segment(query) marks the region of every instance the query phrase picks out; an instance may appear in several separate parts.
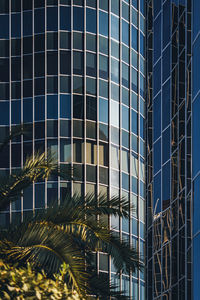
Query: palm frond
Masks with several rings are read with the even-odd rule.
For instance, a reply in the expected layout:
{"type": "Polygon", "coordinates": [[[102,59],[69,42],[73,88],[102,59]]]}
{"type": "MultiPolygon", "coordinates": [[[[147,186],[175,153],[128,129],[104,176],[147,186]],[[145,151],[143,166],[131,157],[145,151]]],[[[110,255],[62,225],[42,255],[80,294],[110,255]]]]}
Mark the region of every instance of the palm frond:
{"type": "Polygon", "coordinates": [[[8,262],[31,262],[36,268],[38,267],[43,269],[50,274],[58,272],[60,268],[61,264],[65,263],[69,266],[68,273],[69,278],[68,283],[75,288],[82,296],[86,290],[85,282],[87,281],[88,276],[85,270],[85,259],[83,254],[75,246],[69,236],[68,237],[61,231],[59,231],[54,228],[37,223],[31,223],[27,226],[22,225],[20,229],[19,227],[8,236],[13,237],[9,239],[4,239],[0,241],[0,251],[8,262]]]}

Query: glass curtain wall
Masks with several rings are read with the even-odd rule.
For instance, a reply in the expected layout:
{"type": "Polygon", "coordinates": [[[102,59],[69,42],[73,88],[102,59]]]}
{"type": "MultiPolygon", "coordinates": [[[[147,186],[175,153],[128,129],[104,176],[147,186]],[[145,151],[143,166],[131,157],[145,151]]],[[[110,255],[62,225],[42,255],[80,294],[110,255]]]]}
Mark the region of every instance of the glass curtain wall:
{"type": "Polygon", "coordinates": [[[191,1],[179,0],[180,1],[167,0],[163,1],[149,0],[147,4],[147,81],[148,88],[147,105],[147,211],[147,271],[147,299],[182,299],[191,299],[191,171],[191,1]]]}
{"type": "MultiPolygon", "coordinates": [[[[62,168],[72,165],[78,169],[78,176],[73,184],[54,177],[37,183],[25,191],[24,196],[2,213],[0,219],[2,223],[8,223],[15,219],[23,219],[26,214],[31,214],[34,210],[47,207],[52,200],[57,199],[62,202],[67,192],[85,195],[92,192],[97,194],[102,193],[127,197],[135,209],[129,220],[109,218],[108,222],[120,236],[138,249],[141,254],[140,258],[144,262],[145,212],[145,135],[144,131],[145,109],[145,0],[139,0],[22,0],[0,0],[0,9],[0,143],[16,125],[25,124],[29,132],[11,141],[0,158],[0,170],[2,174],[21,167],[27,156],[40,150],[45,151],[49,148],[58,160],[62,168]]],[[[145,299],[144,273],[121,274],[117,278],[110,258],[99,252],[96,256],[97,265],[100,272],[108,272],[111,279],[116,282],[134,299],[145,299]]]]}

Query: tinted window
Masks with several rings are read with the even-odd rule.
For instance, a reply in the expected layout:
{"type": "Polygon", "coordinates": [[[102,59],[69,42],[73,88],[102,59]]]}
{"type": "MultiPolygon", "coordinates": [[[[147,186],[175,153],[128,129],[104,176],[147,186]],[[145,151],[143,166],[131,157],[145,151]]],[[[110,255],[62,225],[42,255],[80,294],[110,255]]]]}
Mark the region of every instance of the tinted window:
{"type": "Polygon", "coordinates": [[[69,7],[65,7],[61,6],[60,9],[60,29],[63,30],[70,30],[71,28],[71,8],[69,7]]]}
{"type": "Polygon", "coordinates": [[[21,35],[21,14],[19,13],[15,14],[12,14],[11,19],[11,33],[12,37],[20,37],[21,35]]]}
{"type": "Polygon", "coordinates": [[[63,118],[71,118],[71,99],[70,95],[60,95],[60,117],[63,118]]]}
{"type": "Polygon", "coordinates": [[[45,116],[45,98],[43,97],[35,97],[35,101],[34,99],[35,105],[35,119],[36,121],[40,120],[44,120],[45,116]]]}
{"type": "Polygon", "coordinates": [[[0,15],[0,38],[8,38],[9,36],[9,16],[7,15],[0,15]]]}
{"type": "Polygon", "coordinates": [[[44,9],[35,9],[34,14],[34,27],[35,33],[39,33],[44,32],[45,28],[45,13],[44,9]]]}
{"type": "Polygon", "coordinates": [[[30,11],[26,12],[24,12],[23,15],[23,34],[24,36],[29,35],[33,34],[32,33],[32,12],[30,11]]]}
{"type": "Polygon", "coordinates": [[[84,13],[83,8],[75,7],[73,9],[73,29],[79,31],[83,31],[84,27],[84,13]]]}
{"type": "Polygon", "coordinates": [[[56,7],[48,7],[47,10],[47,30],[50,31],[56,31],[58,28],[58,8],[56,7]]]}
{"type": "Polygon", "coordinates": [[[71,53],[68,51],[60,51],[60,72],[63,74],[70,74],[71,72],[71,53]]]}
{"type": "Polygon", "coordinates": [[[94,10],[87,8],[86,13],[86,30],[89,32],[96,33],[96,10],[94,10]]]}
{"type": "Polygon", "coordinates": [[[103,35],[108,36],[108,14],[101,11],[99,11],[99,33],[103,35]]]}
{"type": "Polygon", "coordinates": [[[58,96],[56,95],[48,95],[47,98],[47,118],[52,119],[57,119],[58,117],[58,96]]]}

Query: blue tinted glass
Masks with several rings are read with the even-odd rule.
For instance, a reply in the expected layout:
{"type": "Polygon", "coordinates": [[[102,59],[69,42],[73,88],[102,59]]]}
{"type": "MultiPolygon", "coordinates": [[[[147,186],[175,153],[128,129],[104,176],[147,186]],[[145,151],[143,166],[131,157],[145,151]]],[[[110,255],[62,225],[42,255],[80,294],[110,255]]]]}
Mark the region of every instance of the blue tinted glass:
{"type": "MultiPolygon", "coordinates": [[[[144,224],[140,222],[140,237],[144,239],[145,229],[145,228],[144,224]]],[[[140,298],[143,299],[145,298],[140,298]]]]}
{"type": "Polygon", "coordinates": [[[153,4],[154,14],[154,19],[160,11],[161,9],[161,4],[162,4],[161,0],[154,0],[154,6],[153,4]]]}
{"type": "Polygon", "coordinates": [[[194,203],[194,209],[193,207],[194,215],[193,226],[193,230],[194,236],[200,229],[200,176],[196,177],[198,178],[195,178],[193,187],[194,197],[193,195],[194,203]]]}
{"type": "Polygon", "coordinates": [[[11,104],[11,120],[12,124],[20,124],[21,122],[21,101],[19,100],[15,101],[12,101],[11,104]]]}
{"type": "Polygon", "coordinates": [[[193,173],[193,177],[195,176],[200,169],[200,154],[199,156],[200,150],[200,120],[199,116],[200,108],[200,96],[198,96],[198,97],[193,104],[193,107],[192,112],[193,110],[192,127],[193,134],[192,141],[192,149],[193,163],[192,167],[193,173]]]}
{"type": "Polygon", "coordinates": [[[60,95],[60,117],[63,118],[71,118],[71,99],[70,95],[60,95]]]}
{"type": "Polygon", "coordinates": [[[26,99],[24,99],[23,102],[23,122],[32,122],[33,120],[33,102],[32,98],[28,99],[30,98],[26,99]]]}
{"type": "Polygon", "coordinates": [[[45,188],[44,184],[35,184],[35,208],[41,208],[45,206],[45,188]]]}
{"type": "Polygon", "coordinates": [[[138,43],[137,39],[138,31],[134,26],[131,26],[132,30],[131,29],[132,33],[132,48],[134,48],[137,52],[138,47],[138,43]]]}
{"type": "Polygon", "coordinates": [[[101,122],[108,123],[108,101],[101,98],[99,98],[99,121],[101,122]]]}
{"type": "Polygon", "coordinates": [[[122,188],[126,190],[129,190],[129,175],[127,174],[122,172],[122,188]]]}
{"type": "Polygon", "coordinates": [[[133,96],[131,96],[132,98],[132,102],[131,105],[132,103],[132,108],[133,108],[137,111],[138,102],[138,98],[137,93],[136,95],[133,91],[131,95],[133,96]]]}
{"type": "Polygon", "coordinates": [[[129,24],[123,20],[122,21],[122,42],[126,44],[127,45],[129,45],[129,24]]]}
{"type": "Polygon", "coordinates": [[[153,69],[154,76],[153,79],[154,90],[153,92],[154,96],[160,91],[161,87],[161,60],[159,61],[158,62],[153,69]]]}
{"type": "Polygon", "coordinates": [[[198,234],[194,239],[194,244],[193,251],[194,255],[193,259],[195,263],[193,265],[194,270],[193,271],[193,299],[195,299],[195,300],[199,298],[200,292],[199,277],[200,279],[200,267],[199,269],[200,263],[200,254],[199,256],[200,250],[200,234],[198,234]]]}
{"type": "Polygon", "coordinates": [[[47,118],[50,119],[57,119],[58,117],[58,96],[56,95],[48,95],[47,98],[47,118]]]}
{"type": "Polygon", "coordinates": [[[129,66],[123,63],[122,66],[122,85],[128,88],[129,88],[129,66]]]}
{"type": "Polygon", "coordinates": [[[11,21],[11,33],[12,37],[21,37],[21,14],[19,13],[15,14],[12,14],[11,21]]]}
{"type": "Polygon", "coordinates": [[[132,5],[136,8],[138,8],[138,0],[132,0],[132,5]]]}
{"type": "Polygon", "coordinates": [[[0,38],[9,38],[9,15],[0,15],[0,38]]]}
{"type": "Polygon", "coordinates": [[[155,99],[154,97],[153,106],[153,115],[154,113],[153,121],[153,125],[154,141],[160,136],[161,132],[161,104],[160,93],[155,99]]]}
{"type": "Polygon", "coordinates": [[[200,8],[200,1],[198,0],[193,0],[193,39],[195,39],[198,32],[199,32],[200,28],[200,20],[199,16],[200,8]]]}
{"type": "Polygon", "coordinates": [[[141,32],[140,35],[140,52],[143,57],[145,56],[145,38],[143,34],[141,32]]]}
{"type": "Polygon", "coordinates": [[[140,76],[140,94],[144,99],[145,97],[145,79],[143,75],[141,73],[140,76]]]}
{"type": "Polygon", "coordinates": [[[129,109],[123,105],[122,106],[122,128],[128,130],[129,130],[129,109]]]}
{"type": "Polygon", "coordinates": [[[137,178],[133,176],[132,177],[132,192],[136,194],[138,193],[137,180],[137,178]]]}
{"type": "Polygon", "coordinates": [[[159,15],[156,19],[154,23],[154,43],[153,47],[154,51],[153,50],[154,60],[154,64],[157,61],[161,54],[161,25],[160,27],[161,23],[161,15],[159,15]]]}
{"type": "Polygon", "coordinates": [[[171,17],[170,12],[171,4],[169,0],[168,0],[164,3],[163,8],[163,48],[167,45],[170,40],[171,26],[171,17]]]}
{"type": "Polygon", "coordinates": [[[132,119],[131,123],[132,125],[131,129],[133,134],[134,132],[137,136],[137,126],[138,128],[137,124],[138,120],[137,122],[138,114],[133,110],[131,110],[131,115],[132,119]]]}
{"type": "Polygon", "coordinates": [[[164,209],[169,205],[170,197],[170,166],[170,162],[169,162],[163,166],[162,171],[162,197],[163,209],[164,209]]]}
{"type": "Polygon", "coordinates": [[[108,36],[108,14],[104,12],[100,11],[99,12],[99,33],[105,36],[108,36]]]}
{"type": "Polygon", "coordinates": [[[131,136],[131,146],[133,147],[131,147],[133,151],[137,152],[138,150],[138,142],[137,135],[136,137],[133,133],[131,136]]]}
{"type": "Polygon", "coordinates": [[[132,70],[132,80],[131,87],[133,91],[137,92],[137,88],[138,82],[137,77],[138,79],[138,73],[133,67],[132,70]]]}
{"type": "Polygon", "coordinates": [[[116,59],[111,59],[111,80],[117,83],[119,83],[119,61],[115,60],[116,59]]]}
{"type": "Polygon", "coordinates": [[[163,137],[162,141],[163,139],[162,148],[162,156],[163,160],[162,163],[164,164],[170,157],[170,127],[168,127],[163,133],[163,137]]]}
{"type": "Polygon", "coordinates": [[[40,33],[45,31],[45,10],[43,9],[35,9],[34,12],[34,27],[35,33],[40,33]]]}
{"type": "Polygon", "coordinates": [[[170,120],[170,80],[168,80],[166,84],[163,87],[162,104],[162,127],[163,129],[169,124],[170,120]]]}
{"type": "Polygon", "coordinates": [[[34,99],[35,105],[35,121],[44,120],[45,118],[45,98],[43,97],[35,97],[35,101],[34,99]]]}
{"type": "Polygon", "coordinates": [[[60,6],[60,29],[63,30],[71,30],[71,9],[70,7],[66,7],[60,6]]]}
{"type": "Polygon", "coordinates": [[[162,60],[162,71],[163,69],[162,74],[163,82],[167,81],[166,80],[170,75],[170,51],[171,45],[167,47],[163,53],[162,60]]]}
{"type": "Polygon", "coordinates": [[[0,105],[0,125],[9,125],[9,102],[2,102],[1,100],[0,105]]]}
{"type": "Polygon", "coordinates": [[[144,133],[145,135],[144,130],[144,119],[140,114],[140,137],[144,140],[145,138],[144,133]]]}
{"type": "Polygon", "coordinates": [[[97,29],[96,26],[97,28],[96,11],[96,10],[91,9],[87,8],[86,11],[86,30],[89,32],[96,33],[97,29]]]}
{"type": "Polygon", "coordinates": [[[154,174],[155,174],[160,170],[161,166],[161,139],[160,139],[154,144],[153,151],[153,158],[154,174]]]}
{"type": "Polygon", "coordinates": [[[73,10],[73,29],[79,31],[83,31],[84,27],[84,12],[83,8],[78,7],[74,7],[73,10]]]}
{"type": "Polygon", "coordinates": [[[116,16],[111,15],[111,37],[117,40],[119,40],[119,18],[115,17],[116,16]]]}
{"type": "Polygon", "coordinates": [[[200,73],[199,69],[200,63],[200,57],[199,53],[200,49],[200,36],[198,36],[198,37],[194,44],[193,49],[193,61],[192,59],[193,65],[192,79],[193,85],[193,96],[194,98],[200,88],[199,84],[200,80],[200,73]]]}
{"type": "Polygon", "coordinates": [[[153,212],[156,214],[160,212],[161,212],[161,172],[154,177],[153,192],[153,212]]]}
{"type": "Polygon", "coordinates": [[[23,15],[23,34],[24,36],[31,35],[32,35],[32,11],[26,11],[28,12],[24,12],[23,15]]]}
{"type": "Polygon", "coordinates": [[[56,7],[48,7],[47,10],[47,30],[50,31],[57,31],[58,29],[58,8],[56,7]]]}
{"type": "Polygon", "coordinates": [[[132,220],[132,234],[137,236],[138,235],[137,228],[137,221],[134,217],[132,220]]]}
{"type": "Polygon", "coordinates": [[[145,7],[144,9],[145,5],[145,0],[140,0],[140,10],[143,15],[145,15],[145,7]]]}

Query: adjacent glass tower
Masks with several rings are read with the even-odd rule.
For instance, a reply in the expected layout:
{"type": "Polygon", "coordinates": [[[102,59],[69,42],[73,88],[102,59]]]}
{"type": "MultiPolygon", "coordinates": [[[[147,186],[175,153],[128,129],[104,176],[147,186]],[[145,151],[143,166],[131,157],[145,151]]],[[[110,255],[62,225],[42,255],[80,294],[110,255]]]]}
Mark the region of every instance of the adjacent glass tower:
{"type": "MultiPolygon", "coordinates": [[[[116,195],[127,197],[130,201],[130,206],[135,206],[135,211],[128,221],[115,219],[108,219],[110,226],[114,226],[117,233],[140,251],[142,260],[144,260],[145,182],[145,174],[144,170],[145,156],[144,128],[145,112],[145,1],[141,0],[40,0],[0,0],[0,136],[1,142],[16,125],[26,124],[29,134],[17,138],[11,142],[0,157],[0,173],[10,172],[11,169],[20,168],[28,154],[33,154],[37,151],[50,149],[56,156],[63,169],[69,164],[79,169],[79,176],[74,183],[64,182],[58,178],[50,178],[49,181],[36,183],[24,193],[24,197],[10,207],[0,217],[1,223],[8,223],[16,218],[23,219],[26,214],[42,207],[47,207],[50,201],[57,198],[62,202],[67,192],[85,194],[89,192],[99,193],[104,192],[111,196],[116,195]]],[[[144,288],[144,273],[122,274],[116,279],[112,263],[104,253],[98,253],[96,258],[99,272],[108,272],[111,279],[119,282],[122,289],[135,300],[145,299],[144,288]]]]}
{"type": "MultiPolygon", "coordinates": [[[[191,260],[192,256],[191,245],[192,232],[191,219],[192,212],[191,205],[192,187],[191,158],[191,55],[191,0],[148,0],[147,5],[147,81],[148,85],[147,104],[147,215],[147,272],[147,299],[178,300],[191,299],[191,260]]],[[[193,159],[195,166],[197,162],[193,155],[193,159]]],[[[196,115],[200,111],[196,109],[196,115]]]]}

